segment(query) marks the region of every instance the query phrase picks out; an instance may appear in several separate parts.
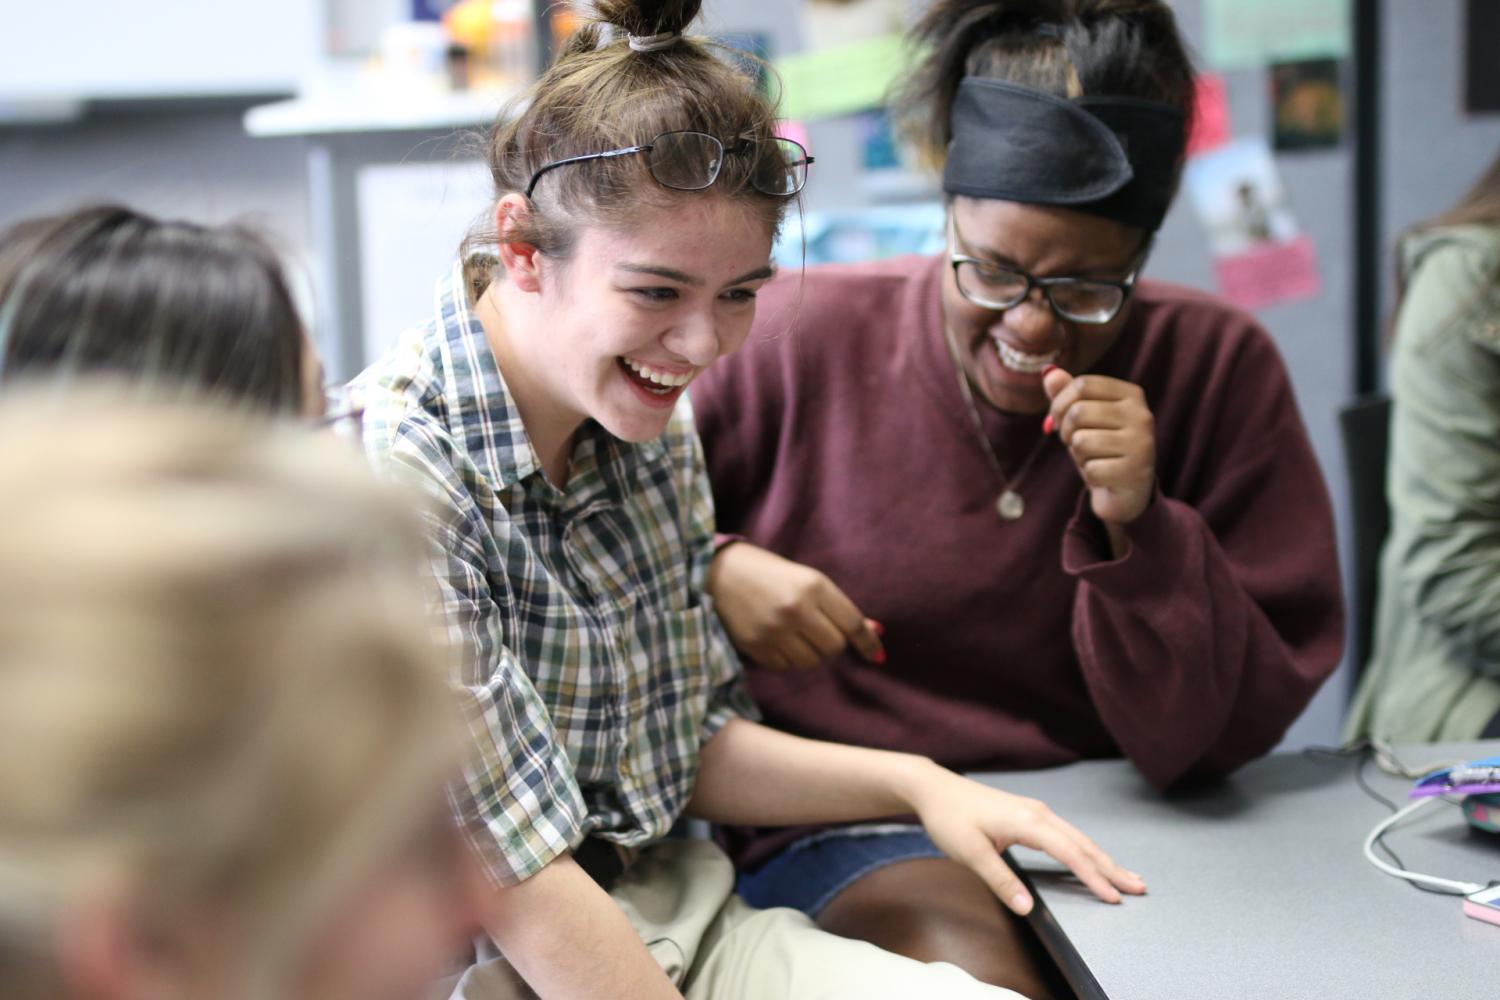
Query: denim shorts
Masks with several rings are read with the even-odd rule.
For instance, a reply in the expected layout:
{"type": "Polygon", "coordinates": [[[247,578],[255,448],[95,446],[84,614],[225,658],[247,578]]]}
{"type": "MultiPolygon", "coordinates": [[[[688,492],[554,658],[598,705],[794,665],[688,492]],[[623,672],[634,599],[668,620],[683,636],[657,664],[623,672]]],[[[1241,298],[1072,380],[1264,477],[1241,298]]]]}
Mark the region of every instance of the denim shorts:
{"type": "Polygon", "coordinates": [[[750,905],[763,909],[788,906],[815,918],[839,893],[867,874],[902,861],[943,856],[919,825],[861,825],[824,831],[795,842],[756,871],[739,876],[736,891],[750,905]]]}

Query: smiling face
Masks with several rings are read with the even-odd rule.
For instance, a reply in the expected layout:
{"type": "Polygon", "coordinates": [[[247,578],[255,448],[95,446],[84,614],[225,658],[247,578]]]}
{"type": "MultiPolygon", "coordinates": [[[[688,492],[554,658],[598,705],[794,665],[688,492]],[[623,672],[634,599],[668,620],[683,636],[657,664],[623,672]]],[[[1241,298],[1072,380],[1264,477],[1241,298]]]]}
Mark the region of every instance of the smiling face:
{"type": "Polygon", "coordinates": [[[548,400],[555,419],[578,422],[591,417],[615,436],[634,443],[654,439],[664,431],[673,408],[697,373],[744,344],[754,317],[756,292],[771,276],[772,233],[764,218],[742,204],[709,194],[677,195],[628,228],[584,226],[565,261],[536,254],[536,292],[532,299],[530,330],[516,332],[509,338],[528,379],[548,400]]]}
{"type": "MultiPolygon", "coordinates": [[[[960,293],[951,267],[944,278],[943,314],[970,382],[984,399],[1000,410],[1013,413],[1043,413],[1049,404],[1042,386],[1042,370],[1051,363],[1075,374],[1088,370],[1115,342],[1131,307],[1128,299],[1116,318],[1105,324],[1082,324],[1063,319],[1055,313],[1039,287],[1017,306],[999,312],[973,304],[960,293]]],[[[1025,271],[1038,278],[1075,277],[1121,281],[1136,267],[1146,238],[1141,229],[1071,210],[988,199],[956,197],[949,209],[954,227],[953,252],[1025,271]]]]}

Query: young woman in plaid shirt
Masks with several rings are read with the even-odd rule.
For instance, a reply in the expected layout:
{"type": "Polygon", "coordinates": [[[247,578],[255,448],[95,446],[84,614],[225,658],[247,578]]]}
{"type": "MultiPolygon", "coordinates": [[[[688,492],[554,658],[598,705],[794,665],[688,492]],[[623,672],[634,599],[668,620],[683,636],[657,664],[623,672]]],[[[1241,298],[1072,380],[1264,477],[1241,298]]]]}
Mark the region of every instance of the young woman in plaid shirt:
{"type": "Polygon", "coordinates": [[[944,965],[927,965],[822,932],[791,910],[756,911],[735,897],[730,861],[709,842],[662,840],[683,815],[721,823],[796,824],[916,814],[942,849],[977,871],[1008,906],[1025,913],[1032,902],[999,853],[1017,842],[1051,852],[1107,902],[1145,887],[1045,806],[973,783],[918,757],[809,741],[758,725],[733,648],[704,595],[715,530],[709,489],[684,390],[696,375],[746,339],[780,219],[806,179],[807,152],[775,135],[771,108],[742,74],[682,33],[699,4],[611,2],[568,43],[557,63],[493,132],[489,159],[497,190],[493,233],[439,285],[436,314],[354,384],[365,408],[364,442],[376,462],[426,488],[438,600],[466,698],[477,759],[455,797],[494,878],[482,954],[455,987],[455,997],[509,996],[528,988],[546,998],[1015,996],[944,965]]]}

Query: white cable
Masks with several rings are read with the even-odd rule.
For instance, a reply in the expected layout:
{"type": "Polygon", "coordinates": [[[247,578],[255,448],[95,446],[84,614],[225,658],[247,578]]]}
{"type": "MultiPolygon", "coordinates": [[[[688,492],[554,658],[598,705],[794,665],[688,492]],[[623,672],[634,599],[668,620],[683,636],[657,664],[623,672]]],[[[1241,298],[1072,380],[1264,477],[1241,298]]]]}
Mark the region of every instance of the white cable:
{"type": "Polygon", "coordinates": [[[1387,863],[1375,854],[1373,848],[1375,844],[1384,833],[1432,803],[1441,800],[1436,798],[1424,798],[1411,803],[1380,822],[1366,838],[1363,847],[1365,856],[1370,863],[1383,872],[1394,877],[1440,889],[1467,895],[1485,889],[1486,885],[1450,880],[1405,870],[1387,863]]]}

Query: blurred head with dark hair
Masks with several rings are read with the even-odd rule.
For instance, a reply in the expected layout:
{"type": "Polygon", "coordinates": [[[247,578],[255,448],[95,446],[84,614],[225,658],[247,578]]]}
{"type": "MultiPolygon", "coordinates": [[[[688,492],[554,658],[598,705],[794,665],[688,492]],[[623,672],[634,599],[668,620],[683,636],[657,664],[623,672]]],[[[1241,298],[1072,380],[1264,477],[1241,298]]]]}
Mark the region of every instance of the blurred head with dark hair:
{"type": "Polygon", "coordinates": [[[0,371],[6,379],[108,374],[162,388],[175,384],[207,398],[274,413],[312,414],[322,412],[321,369],[309,345],[276,254],[260,236],[238,225],[212,226],[157,219],[124,207],[107,205],[23,221],[0,234],[0,371]]]}

